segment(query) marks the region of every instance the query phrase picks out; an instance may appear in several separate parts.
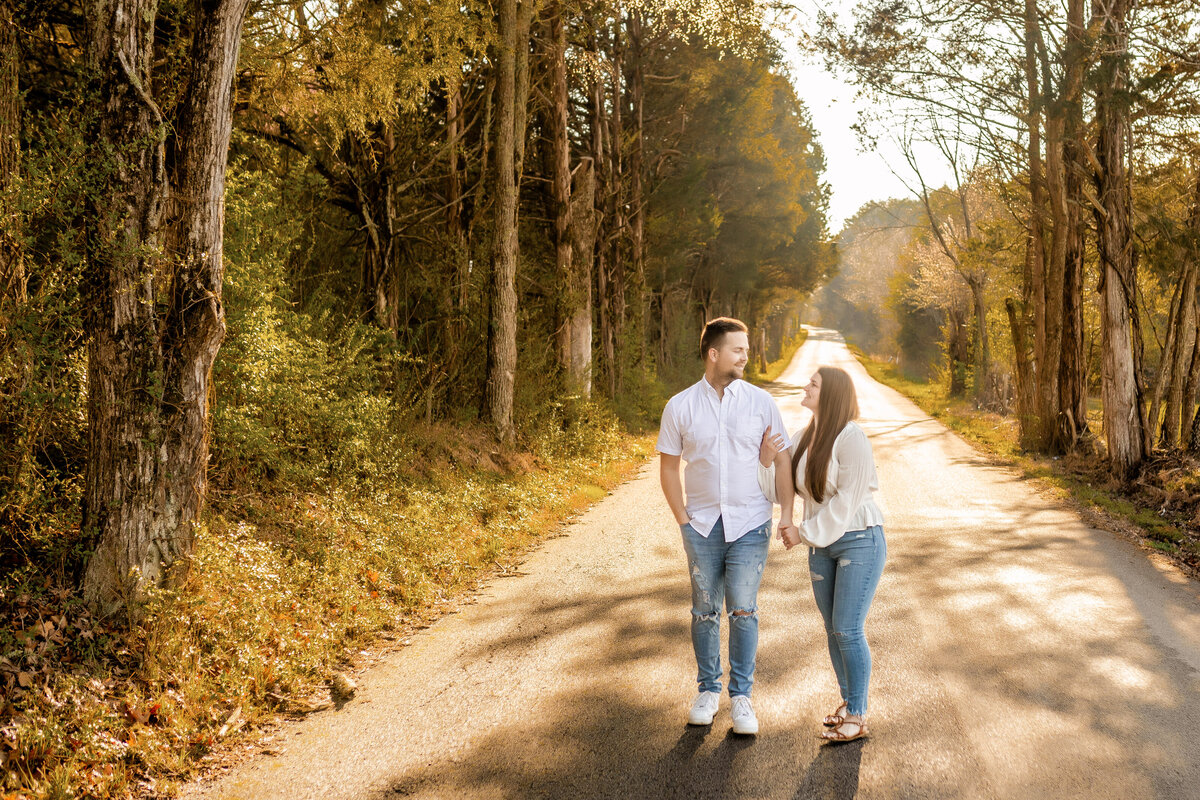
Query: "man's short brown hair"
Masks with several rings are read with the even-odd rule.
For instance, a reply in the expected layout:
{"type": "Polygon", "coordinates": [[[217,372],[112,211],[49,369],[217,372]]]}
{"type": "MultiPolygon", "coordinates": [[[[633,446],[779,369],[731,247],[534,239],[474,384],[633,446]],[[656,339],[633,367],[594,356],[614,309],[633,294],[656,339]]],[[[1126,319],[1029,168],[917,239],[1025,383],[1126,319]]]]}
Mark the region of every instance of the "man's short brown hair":
{"type": "Polygon", "coordinates": [[[732,332],[738,332],[749,333],[747,326],[739,320],[728,317],[718,317],[706,323],[700,342],[700,354],[702,360],[707,358],[707,354],[710,349],[719,348],[725,335],[732,332]]]}

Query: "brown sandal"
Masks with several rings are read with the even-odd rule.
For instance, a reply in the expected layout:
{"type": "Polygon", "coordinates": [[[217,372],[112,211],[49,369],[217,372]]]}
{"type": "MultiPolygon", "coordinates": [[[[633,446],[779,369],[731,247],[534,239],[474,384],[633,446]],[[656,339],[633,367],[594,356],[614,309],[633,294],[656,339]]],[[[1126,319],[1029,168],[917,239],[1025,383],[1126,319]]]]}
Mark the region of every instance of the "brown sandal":
{"type": "Polygon", "coordinates": [[[825,739],[828,741],[840,743],[848,742],[867,737],[869,732],[865,724],[865,720],[856,721],[850,720],[844,720],[841,724],[821,734],[821,738],[825,739]],[[859,728],[854,734],[848,735],[842,731],[842,727],[850,725],[859,728]]]}
{"type": "Polygon", "coordinates": [[[832,728],[840,726],[844,721],[845,717],[844,712],[848,710],[848,704],[843,702],[834,713],[825,716],[823,722],[824,726],[832,728]]]}

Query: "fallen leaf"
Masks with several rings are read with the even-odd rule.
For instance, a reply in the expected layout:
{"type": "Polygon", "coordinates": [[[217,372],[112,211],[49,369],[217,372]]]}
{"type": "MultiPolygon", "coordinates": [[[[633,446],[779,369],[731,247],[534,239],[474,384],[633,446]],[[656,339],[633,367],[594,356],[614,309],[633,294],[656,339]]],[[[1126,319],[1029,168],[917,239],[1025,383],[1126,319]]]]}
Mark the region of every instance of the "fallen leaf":
{"type": "Polygon", "coordinates": [[[149,721],[150,714],[143,710],[137,708],[125,700],[123,707],[125,712],[132,722],[136,724],[145,724],[149,721]]]}
{"type": "Polygon", "coordinates": [[[17,680],[20,687],[27,688],[32,685],[33,675],[27,672],[19,672],[17,680]]]}

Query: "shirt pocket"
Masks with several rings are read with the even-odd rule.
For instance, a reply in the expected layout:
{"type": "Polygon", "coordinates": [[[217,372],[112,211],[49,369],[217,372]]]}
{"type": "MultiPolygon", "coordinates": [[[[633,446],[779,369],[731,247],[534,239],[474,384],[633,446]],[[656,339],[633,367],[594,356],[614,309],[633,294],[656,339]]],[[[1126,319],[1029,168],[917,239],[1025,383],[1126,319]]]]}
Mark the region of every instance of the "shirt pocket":
{"type": "Polygon", "coordinates": [[[763,434],[767,426],[767,421],[762,415],[752,414],[737,419],[734,426],[733,437],[740,445],[751,446],[757,452],[761,444],[763,434]]]}

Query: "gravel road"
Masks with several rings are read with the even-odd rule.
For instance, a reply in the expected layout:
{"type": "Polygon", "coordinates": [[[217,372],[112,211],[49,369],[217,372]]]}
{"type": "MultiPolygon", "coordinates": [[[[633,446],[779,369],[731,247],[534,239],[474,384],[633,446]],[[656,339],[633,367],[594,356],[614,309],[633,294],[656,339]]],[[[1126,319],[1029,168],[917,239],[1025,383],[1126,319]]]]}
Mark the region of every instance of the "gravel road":
{"type": "Polygon", "coordinates": [[[773,546],[760,594],[761,637],[754,699],[762,730],[755,738],[731,734],[726,696],[712,728],[689,728],[683,723],[696,686],[689,636],[689,590],[679,533],[658,488],[656,461],[525,560],[520,577],[498,579],[482,591],[479,601],[440,621],[362,677],[356,700],[287,726],[280,755],[256,757],[214,780],[187,787],[183,796],[200,800],[447,798],[1118,798],[1200,798],[1200,586],[1113,533],[1093,529],[1009,469],[997,467],[900,395],[868,378],[834,331],[810,328],[810,337],[773,390],[792,431],[807,422],[798,391],[818,364],[837,364],[852,373],[879,469],[890,557],[866,629],[874,652],[870,739],[843,745],[821,744],[819,719],[838,703],[821,621],[813,603],[804,549],[773,546]]]}

